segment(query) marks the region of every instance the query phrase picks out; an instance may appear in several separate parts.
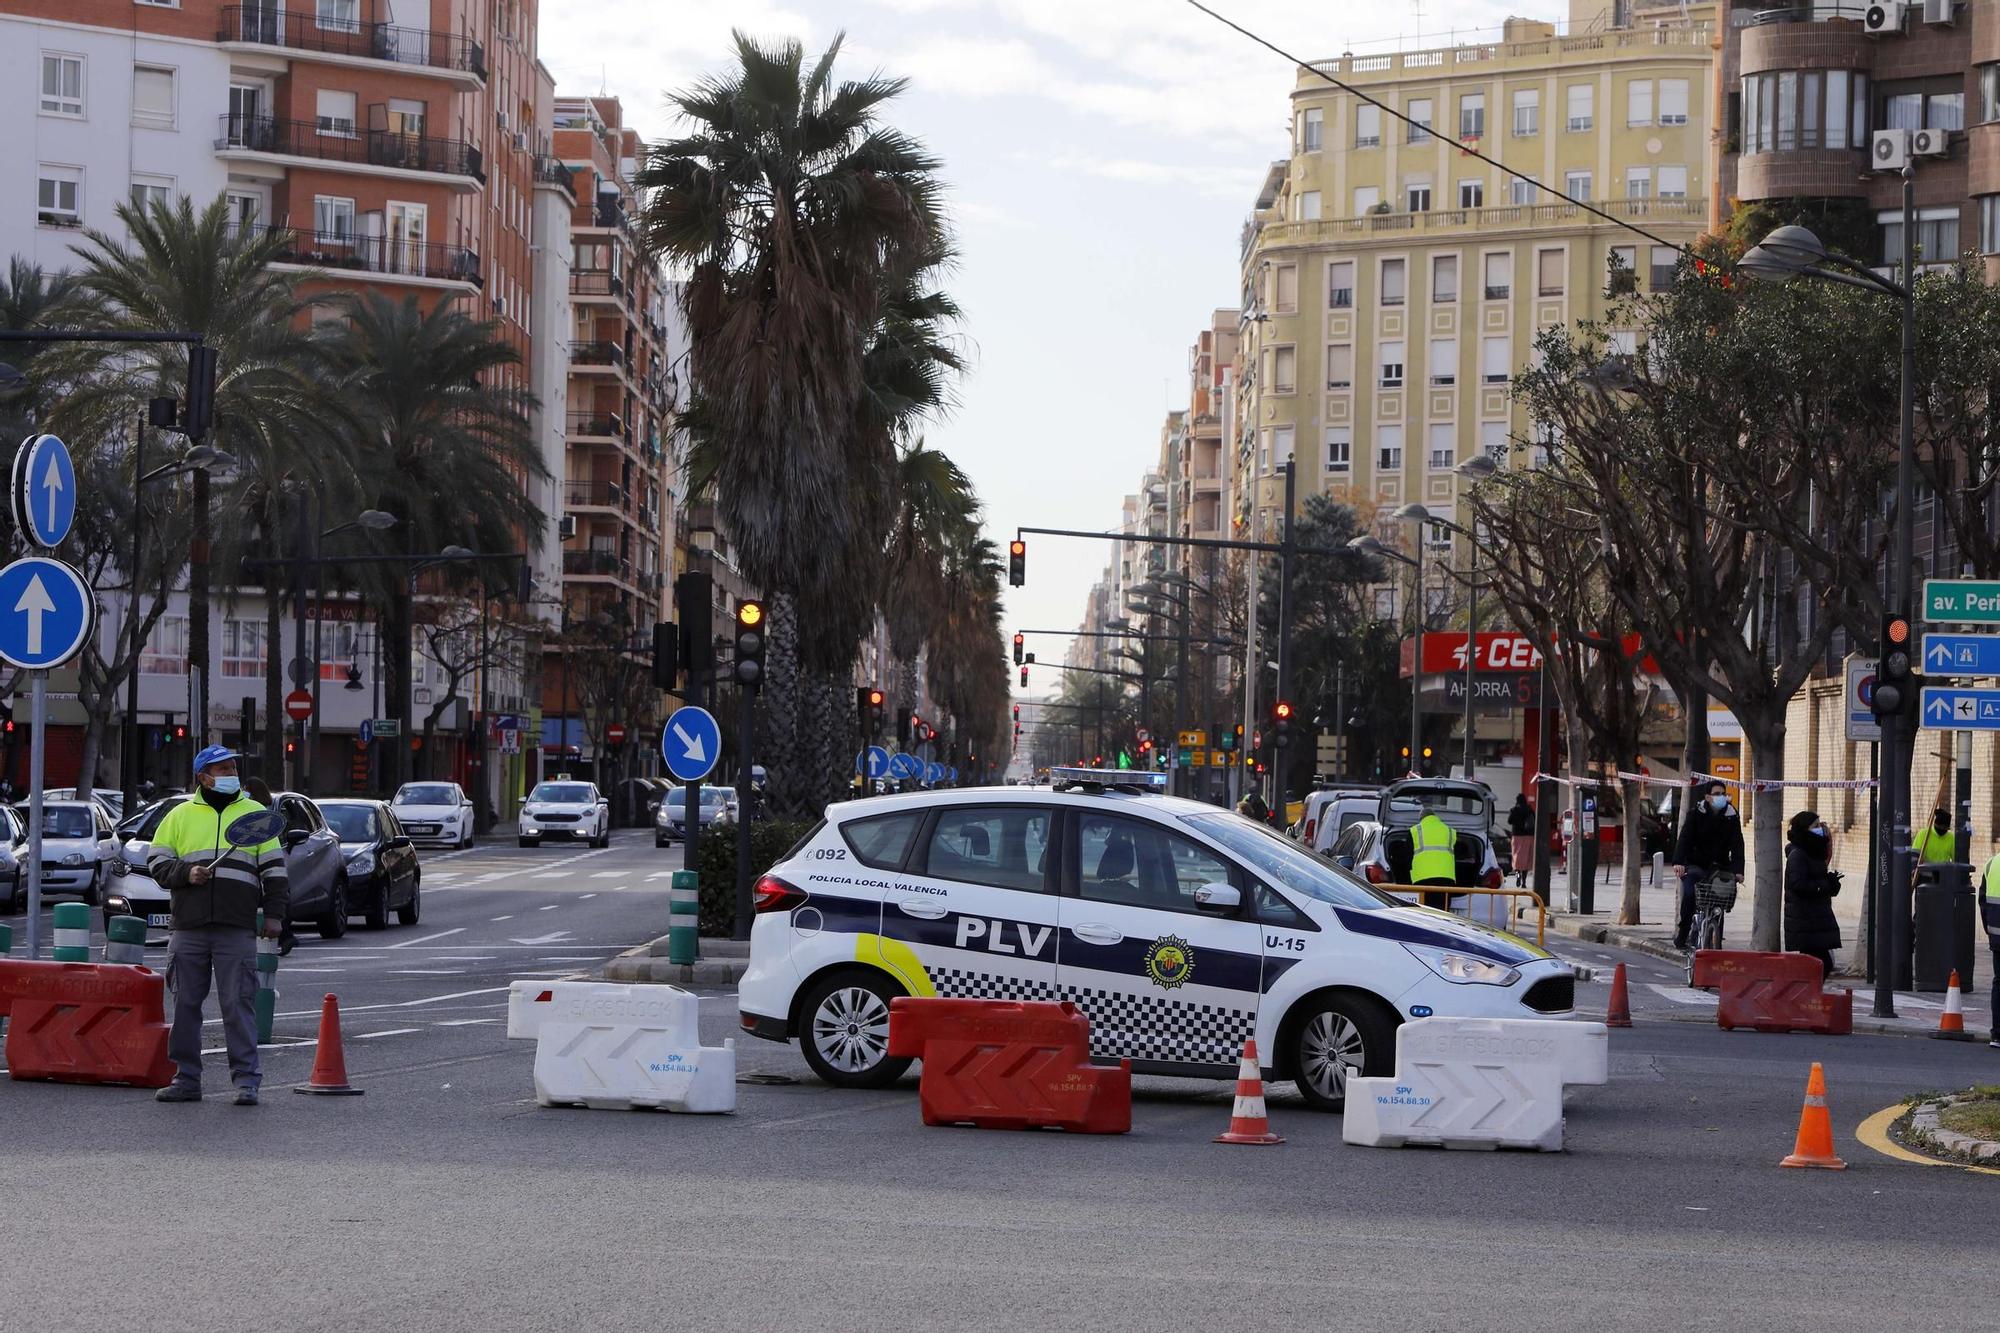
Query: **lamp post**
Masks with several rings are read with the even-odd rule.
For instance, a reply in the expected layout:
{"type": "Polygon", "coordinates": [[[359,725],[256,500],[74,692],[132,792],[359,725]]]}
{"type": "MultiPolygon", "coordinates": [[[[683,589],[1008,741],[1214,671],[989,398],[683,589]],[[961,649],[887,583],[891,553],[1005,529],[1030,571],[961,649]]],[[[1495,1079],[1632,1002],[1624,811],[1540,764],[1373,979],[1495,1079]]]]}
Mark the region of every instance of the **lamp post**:
{"type": "MultiPolygon", "coordinates": [[[[1780,281],[1806,277],[1876,291],[1899,301],[1901,309],[1900,415],[1896,480],[1896,523],[1884,639],[1878,644],[1878,662],[1898,649],[1885,638],[1890,620],[1910,620],[1915,565],[1913,556],[1915,333],[1915,216],[1913,167],[1906,164],[1902,171],[1903,255],[1899,283],[1850,258],[1828,250],[1815,234],[1799,225],[1776,228],[1739,260],[1739,267],[1756,277],[1780,281]]],[[[1881,798],[1875,831],[1886,872],[1877,874],[1873,919],[1876,966],[1873,1016],[1894,1017],[1895,980],[1909,949],[1910,764],[1913,741],[1908,700],[1898,700],[1900,706],[1878,715],[1881,737],[1881,798]]]]}

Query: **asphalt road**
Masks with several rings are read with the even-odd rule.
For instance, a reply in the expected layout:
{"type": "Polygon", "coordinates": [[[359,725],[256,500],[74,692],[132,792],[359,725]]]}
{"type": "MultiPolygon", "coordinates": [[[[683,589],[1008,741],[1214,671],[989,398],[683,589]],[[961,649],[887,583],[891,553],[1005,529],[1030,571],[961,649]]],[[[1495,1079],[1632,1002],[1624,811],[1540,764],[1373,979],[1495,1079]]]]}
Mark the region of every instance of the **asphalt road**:
{"type": "MultiPolygon", "coordinates": [[[[1914,1091],[2000,1080],[2000,1051],[1907,1038],[1767,1036],[1648,1021],[1652,982],[1635,976],[1640,1026],[1613,1034],[1611,1084],[1571,1090],[1562,1155],[1367,1150],[1342,1145],[1337,1118],[1307,1112],[1287,1089],[1271,1092],[1278,1148],[1215,1146],[1229,1116],[1229,1085],[1140,1079],[1132,1135],[1106,1138],[920,1127],[913,1076],[891,1091],[842,1094],[815,1084],[794,1048],[743,1038],[738,1069],[798,1081],[741,1084],[737,1115],[711,1118],[536,1108],[530,1044],[504,1038],[504,985],[515,976],[579,971],[660,930],[671,856],[626,833],[610,851],[496,848],[427,859],[423,924],[322,943],[306,937],[281,972],[280,1048],[266,1052],[266,1105],[250,1111],[227,1106],[219,1066],[202,1105],[162,1106],[136,1091],[0,1082],[0,1247],[17,1259],[0,1294],[0,1330],[100,1329],[140,1311],[172,1312],[178,1326],[428,1330],[1330,1327],[1845,1329],[1991,1325],[1994,1284],[1982,1227],[2000,1179],[1894,1161],[1855,1140],[1858,1122],[1914,1091]],[[365,1097],[318,1100],[283,1091],[309,1075],[317,996],[342,995],[349,1073],[365,1097]],[[1784,1171],[1811,1061],[1825,1062],[1843,1173],[1784,1171]]],[[[733,995],[703,994],[706,1041],[736,1035],[733,995]]],[[[1595,963],[1623,955],[1562,941],[1564,953],[1595,963]]],[[[1602,1004],[1603,981],[1585,987],[1583,1005],[1602,1004]]]]}

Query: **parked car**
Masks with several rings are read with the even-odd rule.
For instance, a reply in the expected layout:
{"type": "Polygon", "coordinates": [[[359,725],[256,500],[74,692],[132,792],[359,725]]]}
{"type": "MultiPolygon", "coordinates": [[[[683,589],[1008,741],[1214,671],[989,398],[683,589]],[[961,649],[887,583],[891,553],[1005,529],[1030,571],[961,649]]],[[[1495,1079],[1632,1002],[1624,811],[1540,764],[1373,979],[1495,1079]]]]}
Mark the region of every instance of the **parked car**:
{"type": "Polygon", "coordinates": [[[27,830],[25,820],[10,806],[0,806],[0,885],[7,886],[6,911],[25,911],[27,884],[27,830]]]}
{"type": "MultiPolygon", "coordinates": [[[[669,791],[654,813],[655,847],[663,847],[686,837],[686,786],[676,786],[669,791]]],[[[727,786],[703,785],[700,795],[699,828],[706,829],[715,823],[726,811],[733,815],[736,800],[735,789],[727,786]]]]}
{"type": "Polygon", "coordinates": [[[416,925],[420,918],[420,869],[416,848],[391,805],[368,799],[332,799],[318,803],[321,813],[338,839],[345,865],[349,909],[363,916],[369,930],[384,929],[392,909],[401,925],[416,925]]]}
{"type": "Polygon", "coordinates": [[[1380,886],[1409,884],[1413,828],[1427,814],[1435,814],[1455,831],[1456,885],[1495,888],[1501,885],[1501,870],[1493,848],[1491,791],[1482,784],[1460,780],[1423,778],[1393,783],[1382,791],[1374,819],[1354,822],[1335,844],[1332,855],[1335,862],[1380,886]]]}
{"type": "MultiPolygon", "coordinates": [[[[96,801],[45,800],[43,805],[41,890],[45,901],[52,895],[76,896],[92,906],[99,904],[106,878],[105,868],[115,855],[112,822],[104,806],[96,801]]],[[[29,807],[19,804],[14,809],[26,827],[29,807]]]]}
{"type": "Polygon", "coordinates": [[[390,806],[405,835],[414,842],[457,848],[471,848],[474,838],[474,809],[467,795],[457,782],[426,782],[406,783],[394,794],[390,806]]]}
{"type": "MultiPolygon", "coordinates": [[[[123,791],[93,788],[90,799],[103,806],[114,823],[123,817],[123,791]]],[[[76,787],[64,787],[44,790],[44,800],[77,800],[76,787]]]]}
{"type": "MultiPolygon", "coordinates": [[[[314,926],[323,938],[339,938],[346,930],[349,898],[346,872],[338,841],[314,802],[294,792],[275,793],[276,808],[286,815],[287,824],[280,836],[289,882],[288,925],[303,922],[314,926]]],[[[146,870],[152,836],[170,810],[191,797],[183,795],[168,797],[120,824],[112,835],[112,855],[107,865],[106,919],[114,915],[136,915],[148,921],[148,944],[165,943],[165,932],[171,928],[171,896],[146,870]]]]}
{"type": "Polygon", "coordinates": [[[1371,816],[1379,803],[1380,787],[1353,786],[1315,791],[1307,795],[1304,814],[1298,829],[1298,840],[1307,847],[1323,854],[1329,851],[1340,832],[1357,820],[1371,816]]]}
{"type": "Polygon", "coordinates": [[[519,822],[519,844],[523,847],[536,847],[545,837],[587,841],[591,847],[608,847],[610,843],[610,805],[592,782],[560,778],[539,783],[530,793],[521,811],[519,822]]]}

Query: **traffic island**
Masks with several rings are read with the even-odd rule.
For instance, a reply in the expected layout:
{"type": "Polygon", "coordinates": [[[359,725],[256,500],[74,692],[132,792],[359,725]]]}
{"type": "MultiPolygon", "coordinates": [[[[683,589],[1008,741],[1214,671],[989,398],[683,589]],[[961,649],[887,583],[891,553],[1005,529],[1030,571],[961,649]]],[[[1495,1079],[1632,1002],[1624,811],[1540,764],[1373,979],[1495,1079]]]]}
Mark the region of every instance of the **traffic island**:
{"type": "Polygon", "coordinates": [[[1892,1126],[1891,1136],[1914,1150],[1948,1163],[1967,1165],[2000,1163],[2000,1086],[1985,1085],[1941,1097],[1928,1097],[1913,1104],[1909,1112],[1892,1126]]]}
{"type": "Polygon", "coordinates": [[[725,938],[705,937],[700,940],[697,960],[691,964],[672,962],[670,955],[670,935],[663,935],[644,945],[626,951],[605,964],[601,974],[605,981],[632,984],[668,984],[682,986],[735,986],[748,966],[748,942],[725,938]]]}

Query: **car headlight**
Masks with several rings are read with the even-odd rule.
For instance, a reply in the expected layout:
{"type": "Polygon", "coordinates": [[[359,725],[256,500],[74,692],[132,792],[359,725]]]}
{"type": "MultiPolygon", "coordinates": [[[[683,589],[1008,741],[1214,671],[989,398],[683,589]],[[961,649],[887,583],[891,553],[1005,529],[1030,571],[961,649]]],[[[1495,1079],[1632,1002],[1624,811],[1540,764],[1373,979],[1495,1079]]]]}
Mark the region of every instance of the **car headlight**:
{"type": "Polygon", "coordinates": [[[119,915],[128,915],[132,913],[129,900],[122,896],[113,895],[106,898],[105,906],[108,912],[119,915]]]}
{"type": "Polygon", "coordinates": [[[130,872],[132,866],[121,858],[112,860],[109,867],[110,873],[115,877],[122,877],[130,872]]]}
{"type": "Polygon", "coordinates": [[[363,875],[372,873],[375,868],[375,857],[372,851],[361,851],[348,858],[347,867],[352,874],[363,875]]]}
{"type": "Polygon", "coordinates": [[[76,867],[85,864],[85,858],[81,852],[73,852],[63,856],[62,865],[69,867],[76,867]]]}
{"type": "Polygon", "coordinates": [[[1402,946],[1439,977],[1457,984],[1482,984],[1500,986],[1510,986],[1521,977],[1518,969],[1472,955],[1452,950],[1406,943],[1402,946]]]}

